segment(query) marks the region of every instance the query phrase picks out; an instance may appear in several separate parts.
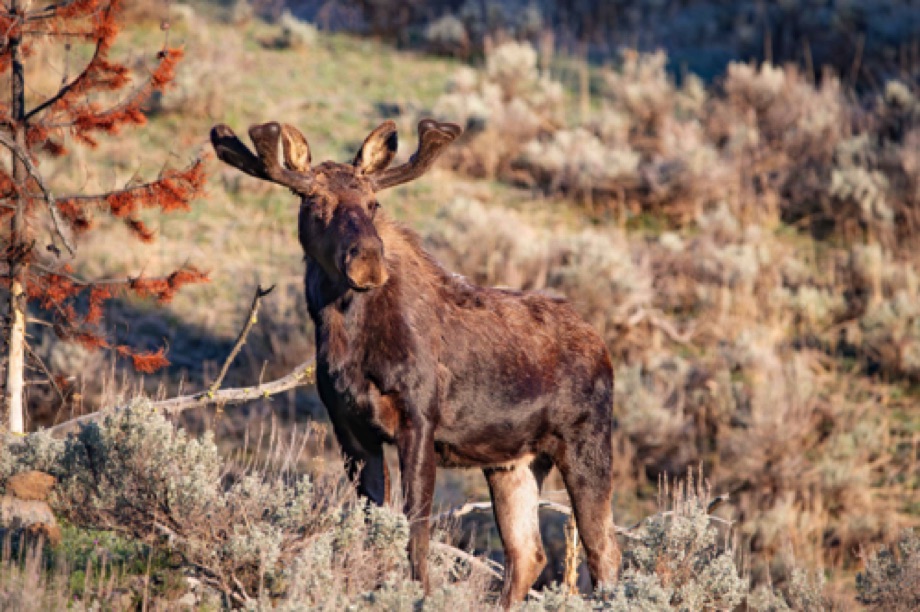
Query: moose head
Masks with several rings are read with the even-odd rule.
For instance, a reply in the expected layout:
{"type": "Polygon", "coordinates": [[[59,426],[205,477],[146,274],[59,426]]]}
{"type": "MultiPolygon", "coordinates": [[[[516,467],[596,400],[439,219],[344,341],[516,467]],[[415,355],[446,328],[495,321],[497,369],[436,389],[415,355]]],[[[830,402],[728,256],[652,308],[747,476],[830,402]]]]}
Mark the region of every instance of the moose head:
{"type": "Polygon", "coordinates": [[[309,144],[301,132],[290,125],[271,122],[250,127],[249,134],[255,148],[255,155],[225,124],[216,125],[211,132],[211,141],[219,159],[254,177],[285,186],[301,198],[299,235],[305,254],[323,268],[328,277],[342,282],[355,291],[367,291],[384,285],[389,278],[384,262],[384,246],[374,226],[374,217],[379,204],[375,196],[380,191],[416,179],[427,171],[440,154],[462,131],[458,125],[425,119],[418,124],[419,144],[416,152],[407,163],[390,169],[397,147],[397,130],[394,121],[386,121],[371,132],[350,164],[327,161],[312,167],[309,144]]]}

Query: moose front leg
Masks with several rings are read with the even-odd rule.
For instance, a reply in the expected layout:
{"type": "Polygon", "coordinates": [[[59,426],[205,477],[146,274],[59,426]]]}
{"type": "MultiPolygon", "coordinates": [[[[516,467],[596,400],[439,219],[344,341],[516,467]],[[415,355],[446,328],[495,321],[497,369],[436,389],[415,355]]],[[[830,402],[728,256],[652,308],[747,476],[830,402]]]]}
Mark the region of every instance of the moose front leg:
{"type": "Polygon", "coordinates": [[[390,477],[382,445],[378,443],[367,443],[362,446],[358,452],[353,449],[342,449],[346,457],[345,465],[347,474],[350,480],[357,483],[358,493],[378,506],[384,506],[390,499],[390,477]]]}
{"type": "Polygon", "coordinates": [[[415,422],[408,424],[401,429],[397,438],[397,443],[406,515],[410,523],[409,557],[413,578],[421,582],[426,593],[430,592],[427,561],[430,536],[429,520],[433,501],[436,471],[436,459],[434,447],[434,427],[428,422],[415,422]]]}
{"type": "Polygon", "coordinates": [[[345,467],[349,479],[357,484],[358,493],[378,506],[382,506],[390,500],[390,477],[384,454],[383,442],[380,436],[364,423],[355,420],[350,411],[344,407],[335,393],[332,381],[320,371],[317,377],[317,385],[320,396],[326,406],[336,439],[340,445],[345,461],[345,467]]]}

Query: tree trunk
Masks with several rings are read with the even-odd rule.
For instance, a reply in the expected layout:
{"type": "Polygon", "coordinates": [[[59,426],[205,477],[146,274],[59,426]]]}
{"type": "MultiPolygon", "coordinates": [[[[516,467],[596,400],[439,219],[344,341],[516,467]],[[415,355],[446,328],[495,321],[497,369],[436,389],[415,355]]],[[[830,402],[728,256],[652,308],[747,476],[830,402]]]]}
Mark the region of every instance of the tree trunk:
{"type": "Polygon", "coordinates": [[[9,336],[9,348],[7,382],[7,400],[9,419],[9,430],[14,433],[24,433],[23,407],[24,369],[25,316],[22,297],[23,288],[21,283],[14,277],[11,287],[10,296],[10,310],[12,314],[9,336]]]}
{"type": "MultiPolygon", "coordinates": [[[[26,321],[25,283],[27,268],[27,251],[26,200],[22,195],[27,177],[27,172],[23,162],[12,152],[13,181],[18,192],[16,206],[11,226],[9,271],[11,280],[9,302],[10,325],[9,329],[6,396],[10,431],[21,434],[24,430],[23,406],[24,392],[24,360],[26,321]]],[[[9,38],[12,62],[11,93],[11,116],[15,131],[13,139],[25,151],[25,130],[24,73],[21,54],[21,29],[9,38]]],[[[20,0],[10,0],[10,13],[17,17],[21,11],[20,0]]]]}

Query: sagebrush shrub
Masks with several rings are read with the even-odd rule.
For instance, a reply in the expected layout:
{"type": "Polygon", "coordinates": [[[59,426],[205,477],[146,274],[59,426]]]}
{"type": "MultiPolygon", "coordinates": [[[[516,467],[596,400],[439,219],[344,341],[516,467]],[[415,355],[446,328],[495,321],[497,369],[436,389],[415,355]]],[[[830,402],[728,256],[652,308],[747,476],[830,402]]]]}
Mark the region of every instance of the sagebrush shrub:
{"type": "Polygon", "coordinates": [[[858,601],[872,610],[908,611],[920,608],[920,537],[913,529],[903,533],[896,549],[882,548],[868,558],[865,569],[857,577],[858,601]]]}
{"type": "MultiPolygon", "coordinates": [[[[238,605],[268,597],[286,599],[293,607],[306,600],[316,607],[332,610],[373,600],[380,584],[408,582],[406,547],[409,527],[404,516],[395,509],[368,507],[345,480],[298,475],[271,466],[236,470],[219,454],[210,432],[195,438],[152,409],[146,400],[137,400],[124,409],[106,415],[102,421],[84,426],[78,434],[61,441],[42,434],[29,435],[13,454],[5,451],[0,463],[5,475],[37,467],[58,477],[52,500],[55,511],[76,527],[112,531],[173,551],[194,575],[224,595],[226,604],[238,605]]],[[[487,593],[481,571],[449,556],[433,563],[433,584],[465,600],[477,605],[487,593]]],[[[401,594],[420,600],[420,595],[409,586],[401,594]]]]}
{"type": "Polygon", "coordinates": [[[742,577],[734,561],[735,552],[724,531],[720,533],[708,512],[709,498],[692,473],[669,494],[667,509],[645,521],[632,537],[626,539],[624,549],[624,570],[617,584],[603,586],[588,597],[570,595],[560,588],[546,590],[542,601],[526,603],[521,610],[534,611],[572,611],[605,610],[621,612],[637,610],[648,612],[666,609],[694,610],[713,609],[732,609],[744,602],[748,594],[747,580],[742,577]]]}

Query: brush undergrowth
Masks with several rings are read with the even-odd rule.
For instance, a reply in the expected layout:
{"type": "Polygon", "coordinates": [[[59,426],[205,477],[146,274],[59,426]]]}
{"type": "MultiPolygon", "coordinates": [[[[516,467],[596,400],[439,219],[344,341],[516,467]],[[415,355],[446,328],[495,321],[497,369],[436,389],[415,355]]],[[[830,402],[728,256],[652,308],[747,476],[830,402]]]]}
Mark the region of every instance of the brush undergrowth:
{"type": "MultiPolygon", "coordinates": [[[[492,608],[497,597],[490,575],[440,547],[431,556],[433,591],[427,598],[410,578],[407,558],[408,522],[398,510],[365,505],[346,481],[292,473],[290,468],[304,444],[295,439],[288,446],[273,438],[263,460],[229,461],[220,456],[210,434],[194,438],[139,400],[63,441],[40,434],[29,435],[20,446],[4,448],[0,483],[17,472],[40,468],[58,477],[50,504],[67,523],[62,543],[50,549],[41,542],[7,539],[0,568],[0,596],[10,610],[25,605],[16,589],[30,589],[51,606],[71,599],[86,608],[99,605],[121,609],[149,599],[159,606],[180,602],[226,607],[272,606],[280,609],[433,610],[492,608]]],[[[524,607],[529,610],[590,609],[733,608],[748,598],[748,581],[736,567],[738,551],[731,538],[730,523],[709,515],[710,497],[699,476],[692,473],[663,492],[661,511],[633,529],[625,540],[624,575],[618,584],[581,598],[554,587],[524,607]]]]}
{"type": "MultiPolygon", "coordinates": [[[[448,167],[381,199],[398,217],[423,230],[428,244],[447,265],[482,283],[562,292],[604,336],[617,362],[618,517],[637,518],[654,511],[657,479],[702,464],[716,490],[733,492],[731,511],[755,583],[785,587],[799,579],[783,552],[791,547],[802,567],[825,567],[832,582],[861,566],[855,551],[894,541],[904,524],[917,523],[916,383],[920,378],[917,254],[918,95],[908,82],[893,81],[860,98],[832,75],[818,80],[794,68],[735,64],[711,87],[688,75],[678,85],[668,76],[666,55],[625,52],[613,68],[588,68],[588,98],[573,90],[564,60],[521,44],[496,47],[481,69],[461,68],[453,61],[420,57],[371,41],[323,32],[279,48],[261,44],[283,35],[283,26],[248,18],[225,24],[197,5],[173,20],[170,35],[187,46],[176,89],[156,100],[144,143],[129,137],[106,139],[76,165],[54,169],[56,192],[121,187],[166,149],[188,157],[218,120],[240,129],[271,118],[299,125],[308,137],[316,159],[349,160],[365,135],[385,117],[398,119],[402,159],[413,149],[415,120],[428,109],[468,127],[464,141],[449,151],[448,167]],[[102,168],[98,175],[86,176],[82,167],[102,168]]],[[[256,285],[278,284],[227,384],[279,375],[311,354],[312,339],[302,298],[302,254],[295,238],[297,201],[285,192],[213,164],[210,196],[182,220],[166,220],[160,228],[159,250],[125,251],[117,226],[81,251],[77,274],[123,276],[169,268],[180,251],[212,269],[214,282],[183,295],[164,315],[136,303],[120,304],[118,334],[169,342],[177,366],[165,376],[121,385],[170,394],[205,384],[232,341],[256,285]]],[[[106,368],[76,351],[36,339],[38,350],[57,373],[84,375],[59,416],[114,403],[112,377],[99,375],[106,368]]],[[[273,408],[292,422],[303,419],[310,396],[293,394],[225,417],[188,415],[187,425],[230,433],[220,447],[239,445],[249,423],[273,408]]],[[[159,48],[161,31],[139,26],[130,28],[116,54],[159,48]]],[[[242,573],[251,599],[259,559],[272,550],[252,552],[242,573]]],[[[28,389],[34,405],[46,410],[58,400],[38,387],[28,389]]],[[[464,493],[486,495],[484,482],[467,477],[464,493]]],[[[110,520],[87,503],[85,522],[110,520]]],[[[35,79],[56,86],[61,76],[49,69],[35,79]]],[[[242,487],[242,480],[219,475],[220,488],[242,487]]],[[[268,593],[285,580],[265,574],[268,593]]],[[[43,450],[35,447],[30,462],[41,467],[43,450]]],[[[65,65],[65,57],[48,57],[44,66],[65,65]]],[[[281,494],[258,486],[268,499],[281,494]]],[[[339,465],[330,445],[329,464],[339,465]]]]}
{"type": "Polygon", "coordinates": [[[596,226],[540,222],[536,214],[488,204],[489,196],[460,197],[442,207],[427,239],[442,260],[481,283],[560,292],[604,335],[617,363],[617,398],[624,487],[642,495],[661,473],[675,474],[701,462],[716,485],[735,491],[740,531],[759,556],[750,569],[757,580],[782,582],[793,578],[780,553],[789,542],[812,564],[855,569],[859,546],[893,541],[902,526],[915,521],[905,509],[917,484],[910,428],[889,419],[912,409],[920,343],[913,297],[920,285],[916,215],[920,169],[914,158],[920,126],[916,89],[892,80],[877,95],[859,99],[829,73],[817,85],[793,67],[732,64],[718,86],[706,87],[691,75],[678,86],[666,71],[666,54],[625,51],[617,68],[599,70],[599,89],[588,114],[571,114],[572,95],[545,96],[562,88],[541,65],[537,51],[515,42],[495,48],[482,71],[460,68],[434,109],[442,116],[465,121],[472,131],[448,160],[459,172],[527,186],[547,194],[556,220],[574,200],[596,226]],[[891,486],[902,487],[897,501],[874,491],[891,486]]]}

